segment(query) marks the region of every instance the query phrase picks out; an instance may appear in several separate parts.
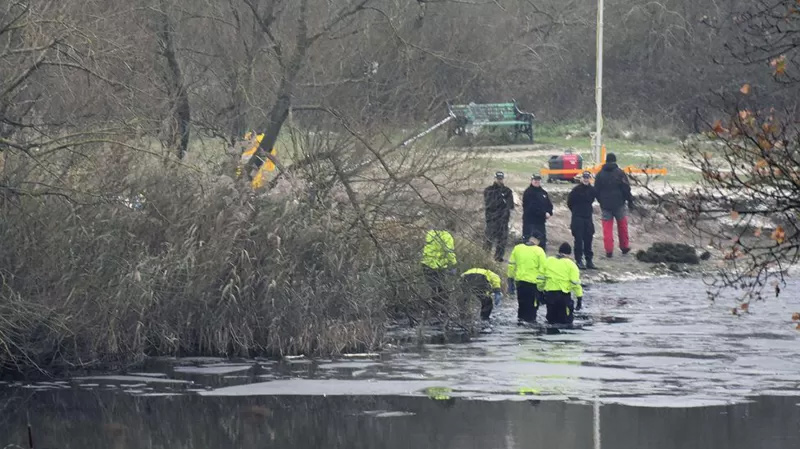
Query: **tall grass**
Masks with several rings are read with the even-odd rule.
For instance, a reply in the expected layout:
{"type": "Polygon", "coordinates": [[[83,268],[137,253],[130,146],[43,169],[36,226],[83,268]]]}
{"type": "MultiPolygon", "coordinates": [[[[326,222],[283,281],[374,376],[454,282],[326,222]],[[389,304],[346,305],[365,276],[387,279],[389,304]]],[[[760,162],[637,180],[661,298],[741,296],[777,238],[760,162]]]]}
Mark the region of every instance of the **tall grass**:
{"type": "Polygon", "coordinates": [[[319,209],[289,192],[253,196],[224,176],[190,181],[185,174],[165,169],[149,178],[145,207],[136,211],[119,202],[79,206],[53,198],[24,198],[17,206],[7,208],[0,226],[0,277],[0,367],[51,369],[56,366],[116,365],[134,363],[149,354],[241,355],[301,353],[314,354],[370,349],[380,346],[387,304],[408,302],[413,299],[395,287],[399,279],[415,279],[419,252],[415,245],[386,246],[378,253],[362,230],[354,228],[342,208],[319,209]]]}
{"type": "MultiPolygon", "coordinates": [[[[410,149],[385,160],[394,172],[382,175],[370,167],[346,176],[321,160],[283,178],[276,184],[257,192],[231,177],[180,165],[140,160],[127,151],[96,154],[87,165],[71,166],[65,183],[91,195],[34,194],[1,188],[0,253],[0,371],[54,370],[75,367],[123,368],[152,355],[268,356],[300,353],[314,355],[378,349],[384,342],[384,331],[389,317],[414,315],[429,306],[430,293],[421,275],[420,259],[425,227],[444,222],[458,205],[441,204],[449,183],[462,178],[447,174],[459,167],[458,159],[467,156],[410,149]],[[143,194],[144,206],[136,208],[116,195],[124,191],[125,198],[143,194]],[[345,186],[358,186],[358,192],[347,192],[345,186]]],[[[6,164],[8,185],[29,185],[42,179],[24,157],[6,164]]],[[[486,255],[479,251],[463,251],[462,268],[483,264],[486,255]]],[[[455,291],[448,312],[455,321],[463,318],[464,305],[455,291]]],[[[339,154],[363,161],[350,141],[344,143],[339,154]]],[[[307,152],[328,146],[305,143],[296,147],[307,152]]],[[[220,166],[210,172],[233,173],[232,167],[220,166]]],[[[293,155],[299,161],[308,154],[293,155]]]]}

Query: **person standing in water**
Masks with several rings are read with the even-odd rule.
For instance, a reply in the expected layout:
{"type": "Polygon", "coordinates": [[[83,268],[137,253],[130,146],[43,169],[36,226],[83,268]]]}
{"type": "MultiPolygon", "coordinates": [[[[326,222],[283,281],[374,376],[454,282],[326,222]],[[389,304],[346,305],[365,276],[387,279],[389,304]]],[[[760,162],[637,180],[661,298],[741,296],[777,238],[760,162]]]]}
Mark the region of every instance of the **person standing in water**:
{"type": "Polygon", "coordinates": [[[457,263],[453,236],[450,232],[455,226],[455,220],[449,220],[446,229],[431,229],[426,232],[421,262],[424,276],[433,293],[432,305],[442,309],[446,307],[447,292],[446,285],[446,280],[449,273],[454,275],[457,263]]]}
{"type": "Polygon", "coordinates": [[[546,260],[544,274],[540,279],[540,285],[544,291],[545,299],[547,306],[547,313],[546,318],[549,324],[571,324],[574,319],[574,311],[582,308],[583,291],[580,279],[580,272],[576,264],[570,257],[573,248],[565,242],[559,247],[558,256],[550,257],[546,260]],[[574,292],[577,302],[573,301],[571,296],[574,292]]]}
{"type": "Polygon", "coordinates": [[[516,245],[511,252],[507,273],[509,294],[513,294],[516,289],[518,305],[518,321],[532,323],[536,321],[538,308],[542,300],[542,295],[537,286],[540,277],[543,273],[546,257],[544,250],[539,245],[541,236],[538,231],[534,230],[524,243],[516,245]]]}

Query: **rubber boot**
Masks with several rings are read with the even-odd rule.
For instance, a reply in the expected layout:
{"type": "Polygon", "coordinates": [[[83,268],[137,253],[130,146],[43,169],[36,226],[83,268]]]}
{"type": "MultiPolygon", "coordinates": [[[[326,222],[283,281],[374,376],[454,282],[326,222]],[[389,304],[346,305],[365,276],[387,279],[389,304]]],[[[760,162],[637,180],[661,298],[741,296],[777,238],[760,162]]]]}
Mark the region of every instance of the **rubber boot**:
{"type": "Polygon", "coordinates": [[[585,269],[586,267],[583,263],[582,259],[580,258],[576,258],[576,266],[580,269],[585,269]]]}
{"type": "Polygon", "coordinates": [[[593,263],[592,258],[588,258],[587,257],[585,267],[586,265],[586,269],[593,270],[597,269],[597,268],[593,263]]]}

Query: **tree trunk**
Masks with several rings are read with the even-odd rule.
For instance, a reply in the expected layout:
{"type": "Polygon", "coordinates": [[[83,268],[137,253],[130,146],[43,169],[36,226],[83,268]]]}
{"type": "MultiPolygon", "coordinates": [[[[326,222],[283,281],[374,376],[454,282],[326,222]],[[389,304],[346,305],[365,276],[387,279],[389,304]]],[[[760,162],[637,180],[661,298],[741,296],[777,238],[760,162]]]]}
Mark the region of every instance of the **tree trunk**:
{"type": "Polygon", "coordinates": [[[288,116],[292,101],[295,85],[311,42],[305,39],[300,39],[293,55],[288,64],[284,69],[280,84],[277,93],[277,98],[270,110],[268,117],[268,122],[265,127],[265,135],[254,157],[248,161],[246,173],[251,173],[253,169],[257,169],[266,159],[272,159],[270,152],[276,143],[280,131],[288,116]]]}
{"type": "Polygon", "coordinates": [[[188,94],[175,50],[174,31],[167,9],[167,0],[160,0],[161,11],[159,15],[160,21],[159,39],[163,55],[167,63],[166,78],[166,83],[171,105],[170,125],[168,129],[168,138],[169,146],[177,149],[178,158],[183,159],[188,149],[191,115],[188,94]]]}
{"type": "Polygon", "coordinates": [[[242,77],[234,67],[230,76],[231,94],[231,115],[228,130],[230,142],[232,145],[244,135],[247,131],[246,108],[245,109],[246,102],[245,91],[250,91],[251,82],[246,86],[242,85],[242,77]]]}

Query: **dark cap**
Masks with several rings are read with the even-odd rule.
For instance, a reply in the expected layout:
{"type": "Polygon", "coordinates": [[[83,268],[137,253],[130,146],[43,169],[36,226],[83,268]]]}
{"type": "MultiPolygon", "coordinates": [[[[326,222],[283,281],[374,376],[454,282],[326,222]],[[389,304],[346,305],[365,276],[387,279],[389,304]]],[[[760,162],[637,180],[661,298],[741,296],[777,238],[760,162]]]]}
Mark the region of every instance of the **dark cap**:
{"type": "Polygon", "coordinates": [[[585,171],[582,173],[582,177],[585,178],[590,178],[592,177],[592,173],[589,171],[585,171]]]}
{"type": "Polygon", "coordinates": [[[538,174],[533,174],[531,178],[533,180],[542,180],[542,177],[538,174]]]}
{"type": "Polygon", "coordinates": [[[572,248],[570,244],[566,242],[565,242],[560,245],[559,250],[559,254],[570,255],[572,252],[572,248]]]}
{"type": "Polygon", "coordinates": [[[613,153],[607,153],[606,158],[606,162],[617,162],[617,158],[615,154],[613,153]]]}
{"type": "Polygon", "coordinates": [[[504,177],[504,173],[505,172],[499,171],[495,173],[495,178],[498,179],[503,179],[504,177]]]}

